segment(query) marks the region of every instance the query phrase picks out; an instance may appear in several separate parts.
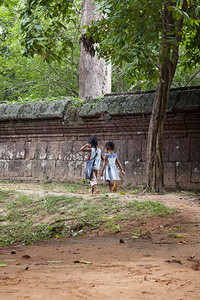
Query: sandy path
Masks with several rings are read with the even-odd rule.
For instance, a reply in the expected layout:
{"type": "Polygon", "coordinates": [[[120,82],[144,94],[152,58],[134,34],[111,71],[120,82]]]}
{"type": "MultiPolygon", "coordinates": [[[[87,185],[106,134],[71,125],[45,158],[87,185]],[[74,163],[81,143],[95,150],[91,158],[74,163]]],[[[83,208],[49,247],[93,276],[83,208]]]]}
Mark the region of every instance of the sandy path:
{"type": "MultiPolygon", "coordinates": [[[[128,232],[104,236],[94,236],[65,239],[61,242],[54,240],[38,243],[32,246],[12,246],[0,248],[0,261],[6,260],[7,267],[0,267],[0,299],[4,300],[29,299],[33,300],[40,299],[60,300],[65,299],[73,300],[84,299],[122,299],[151,299],[160,300],[164,299],[183,300],[200,299],[200,225],[200,201],[193,196],[185,193],[171,193],[164,195],[133,195],[136,200],[150,200],[159,201],[178,210],[177,216],[160,219],[155,218],[144,226],[155,234],[150,238],[144,236],[136,239],[128,232]],[[170,228],[180,228],[178,234],[183,238],[169,238],[170,228]],[[73,263],[82,260],[91,262],[93,264],[73,263]],[[53,263],[48,261],[56,261],[60,263],[53,263]],[[120,239],[125,242],[120,244],[120,239]],[[10,254],[14,250],[16,254],[10,254]]],[[[128,194],[124,195],[119,195],[125,200],[133,196],[128,194]]],[[[26,186],[25,193],[31,192],[30,186],[26,186]]]]}

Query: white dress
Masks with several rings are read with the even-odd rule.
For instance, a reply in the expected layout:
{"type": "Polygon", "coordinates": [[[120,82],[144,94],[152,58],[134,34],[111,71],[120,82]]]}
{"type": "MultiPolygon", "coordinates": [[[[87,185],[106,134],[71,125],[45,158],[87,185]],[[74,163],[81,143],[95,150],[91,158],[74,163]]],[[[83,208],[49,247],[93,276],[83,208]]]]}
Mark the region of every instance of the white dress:
{"type": "Polygon", "coordinates": [[[108,161],[105,169],[103,174],[103,178],[106,182],[107,180],[112,181],[119,180],[119,173],[117,168],[116,163],[117,154],[115,153],[113,153],[113,155],[106,153],[103,154],[108,157],[108,161]]]}

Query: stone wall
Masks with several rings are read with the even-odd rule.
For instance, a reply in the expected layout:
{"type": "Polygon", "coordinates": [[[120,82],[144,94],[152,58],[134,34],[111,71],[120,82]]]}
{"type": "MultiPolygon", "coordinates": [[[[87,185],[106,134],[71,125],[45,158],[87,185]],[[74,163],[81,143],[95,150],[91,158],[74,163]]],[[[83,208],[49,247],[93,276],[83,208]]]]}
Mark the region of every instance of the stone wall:
{"type": "MultiPolygon", "coordinates": [[[[51,180],[55,181],[76,180],[83,178],[85,173],[86,155],[78,150],[88,140],[89,135],[96,135],[99,139],[99,145],[103,150],[106,141],[112,139],[115,143],[117,152],[126,172],[126,178],[124,183],[140,184],[145,181],[145,170],[147,135],[148,127],[152,105],[155,94],[151,92],[120,95],[108,95],[101,99],[94,99],[81,105],[70,100],[17,104],[0,104],[0,180],[51,180]]],[[[200,89],[177,90],[171,91],[167,115],[164,127],[164,146],[163,154],[165,166],[165,185],[174,187],[178,186],[189,188],[200,188],[200,89]]]]}

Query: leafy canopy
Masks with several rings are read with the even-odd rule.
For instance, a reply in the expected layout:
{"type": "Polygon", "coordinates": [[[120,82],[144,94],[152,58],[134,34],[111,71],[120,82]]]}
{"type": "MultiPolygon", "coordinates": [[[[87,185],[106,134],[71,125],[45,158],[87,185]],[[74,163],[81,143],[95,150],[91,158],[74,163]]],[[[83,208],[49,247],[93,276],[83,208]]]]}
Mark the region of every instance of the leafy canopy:
{"type": "MultiPolygon", "coordinates": [[[[9,0],[5,4],[0,6],[0,101],[8,101],[19,100],[27,98],[37,99],[59,97],[74,96],[78,95],[78,76],[79,66],[80,46],[78,41],[80,36],[80,15],[78,11],[77,14],[76,23],[63,21],[63,22],[67,27],[67,35],[70,39],[72,46],[66,47],[61,61],[44,59],[41,52],[34,50],[36,55],[32,57],[29,55],[23,55],[24,48],[20,43],[22,38],[20,29],[22,23],[20,19],[21,13],[24,9],[24,1],[17,1],[13,7],[9,0]]],[[[62,44],[59,44],[59,41],[65,38],[66,34],[65,30],[58,31],[54,33],[55,46],[55,56],[59,54],[62,44]]],[[[51,21],[40,18],[46,32],[51,21]]],[[[43,41],[37,40],[35,41],[43,45],[39,49],[44,46],[43,41]]],[[[34,42],[32,47],[35,47],[34,42]]],[[[28,50],[24,52],[27,54],[28,50]]]]}
{"type": "MultiPolygon", "coordinates": [[[[193,55],[200,52],[200,33],[199,28],[200,20],[199,16],[200,4],[199,0],[192,1],[187,0],[188,9],[187,12],[182,9],[184,0],[129,0],[95,0],[94,3],[103,16],[99,21],[93,23],[87,30],[87,35],[92,36],[94,43],[97,43],[96,50],[100,56],[105,58],[108,62],[111,58],[114,65],[122,65],[122,61],[132,65],[132,70],[137,77],[144,76],[150,80],[156,80],[158,76],[158,61],[162,62],[166,54],[160,52],[160,47],[166,48],[169,46],[173,49],[177,42],[177,36],[183,33],[183,38],[182,42],[184,45],[184,53],[186,62],[190,54],[191,66],[199,61],[199,55],[193,55]],[[169,12],[172,12],[173,19],[172,23],[166,32],[163,31],[163,12],[166,5],[169,12]],[[183,15],[184,21],[183,32],[179,32],[178,24],[183,15]]],[[[170,55],[171,62],[173,59],[172,50],[170,55]]]]}
{"type": "MultiPolygon", "coordinates": [[[[176,43],[175,37],[177,30],[177,22],[184,15],[183,37],[180,46],[180,60],[174,80],[174,86],[183,86],[200,70],[200,34],[199,17],[200,5],[199,0],[187,1],[189,6],[187,12],[182,11],[183,0],[176,1],[152,0],[95,0],[94,4],[102,14],[102,19],[92,24],[87,34],[92,36],[94,41],[99,44],[96,48],[98,55],[104,57],[107,61],[111,60],[114,65],[112,74],[113,91],[128,91],[132,89],[143,89],[155,88],[158,76],[158,66],[160,46],[163,40],[163,9],[166,2],[176,21],[167,33],[167,40],[172,45],[176,43]],[[194,74],[194,65],[197,69],[194,74]]],[[[78,85],[78,65],[80,28],[81,8],[81,0],[62,0],[58,1],[48,0],[0,0],[0,4],[6,6],[8,15],[13,17],[14,35],[8,32],[6,38],[1,43],[3,49],[7,48],[7,57],[4,51],[1,57],[1,66],[4,76],[0,83],[9,91],[15,89],[17,96],[23,89],[16,87],[16,82],[20,84],[16,78],[28,78],[27,74],[32,73],[29,67],[24,73],[12,60],[15,54],[15,61],[31,66],[41,65],[40,70],[45,72],[44,78],[51,76],[45,92],[42,87],[41,92],[37,93],[38,85],[34,83],[31,87],[33,96],[48,96],[48,91],[54,89],[55,93],[50,92],[51,96],[55,96],[57,87],[55,83],[66,77],[70,79],[69,83],[64,84],[61,94],[65,94],[67,85],[71,88],[72,81],[78,85]],[[54,69],[57,61],[57,78],[52,82],[52,75],[49,71],[52,64],[54,69]],[[27,64],[21,56],[23,50],[28,60],[27,64]],[[51,66],[43,65],[41,58],[51,66]],[[30,53],[34,61],[29,60],[30,53]],[[11,81],[12,87],[6,86],[11,81]],[[15,26],[18,19],[19,24],[15,26]]],[[[30,78],[29,83],[25,89],[24,96],[30,89],[32,78],[30,78]]],[[[9,30],[13,31],[12,24],[9,30]]],[[[3,21],[6,28],[8,24],[3,21]]],[[[34,78],[38,76],[36,71],[34,78]]],[[[7,91],[3,94],[7,97],[7,91]]],[[[42,80],[46,84],[47,80],[42,80]]]]}
{"type": "Polygon", "coordinates": [[[48,61],[56,60],[60,60],[62,56],[66,55],[67,51],[74,47],[73,42],[69,33],[69,24],[76,24],[78,21],[80,12],[77,6],[80,6],[80,1],[66,0],[55,1],[51,0],[29,0],[24,2],[24,7],[20,10],[21,28],[22,36],[22,40],[21,44],[25,49],[25,55],[31,54],[33,57],[35,53],[42,55],[41,56],[48,61]],[[64,20],[67,19],[67,22],[64,20]],[[75,4],[77,1],[77,5],[75,4]]]}

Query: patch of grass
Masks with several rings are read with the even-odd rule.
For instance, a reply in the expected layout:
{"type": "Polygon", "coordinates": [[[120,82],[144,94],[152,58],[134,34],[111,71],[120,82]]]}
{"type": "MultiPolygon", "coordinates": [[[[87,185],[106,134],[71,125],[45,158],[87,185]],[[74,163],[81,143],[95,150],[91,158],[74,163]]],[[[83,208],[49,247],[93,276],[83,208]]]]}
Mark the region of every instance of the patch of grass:
{"type": "MultiPolygon", "coordinates": [[[[76,183],[68,185],[68,189],[75,191],[73,194],[55,196],[50,194],[44,197],[40,197],[32,195],[31,197],[23,194],[12,191],[0,193],[0,245],[6,245],[14,243],[22,243],[29,244],[39,240],[47,239],[52,237],[61,238],[86,234],[92,230],[99,230],[111,233],[119,232],[127,222],[125,221],[133,222],[141,218],[148,218],[154,216],[163,216],[175,212],[158,202],[150,201],[142,202],[134,200],[130,201],[124,201],[123,196],[114,195],[110,196],[104,194],[92,197],[81,196],[82,188],[86,189],[85,185],[76,183]]],[[[60,188],[66,188],[66,185],[60,183],[60,188]]]]}
{"type": "Polygon", "coordinates": [[[137,200],[129,202],[125,205],[129,208],[130,208],[129,214],[135,214],[135,210],[136,211],[140,214],[144,214],[145,213],[148,217],[153,216],[164,216],[168,214],[170,214],[174,212],[174,210],[167,207],[163,204],[159,202],[155,201],[146,201],[144,202],[136,201],[137,200]]]}
{"type": "Polygon", "coordinates": [[[9,192],[7,191],[1,190],[0,193],[0,203],[5,201],[5,199],[9,196],[9,192]]]}
{"type": "Polygon", "coordinates": [[[49,191],[54,190],[62,192],[66,192],[80,194],[88,192],[90,186],[86,180],[84,178],[83,180],[74,182],[69,181],[66,183],[58,183],[60,182],[52,183],[50,184],[46,182],[42,184],[43,189],[47,190],[49,191]]]}
{"type": "Polygon", "coordinates": [[[144,182],[143,184],[135,186],[131,186],[129,187],[131,195],[132,194],[142,193],[140,192],[144,191],[145,187],[145,186],[144,182]]]}
{"type": "Polygon", "coordinates": [[[32,243],[36,241],[55,236],[62,233],[58,225],[56,229],[50,224],[57,218],[64,213],[79,200],[79,197],[57,196],[49,196],[42,198],[31,198],[25,195],[18,195],[12,196],[10,193],[10,197],[0,207],[0,233],[1,231],[0,240],[0,245],[5,245],[15,243],[32,243]],[[45,221],[46,218],[49,221],[45,221]]]}

